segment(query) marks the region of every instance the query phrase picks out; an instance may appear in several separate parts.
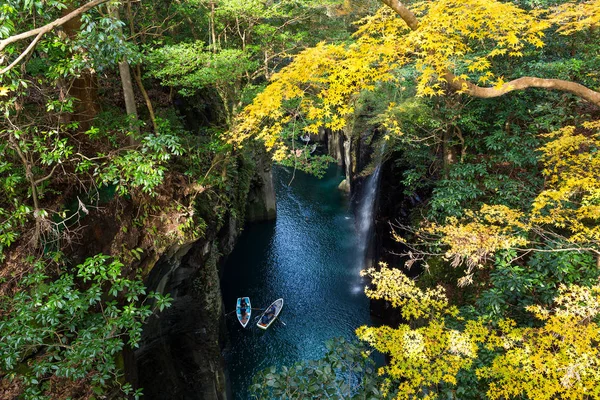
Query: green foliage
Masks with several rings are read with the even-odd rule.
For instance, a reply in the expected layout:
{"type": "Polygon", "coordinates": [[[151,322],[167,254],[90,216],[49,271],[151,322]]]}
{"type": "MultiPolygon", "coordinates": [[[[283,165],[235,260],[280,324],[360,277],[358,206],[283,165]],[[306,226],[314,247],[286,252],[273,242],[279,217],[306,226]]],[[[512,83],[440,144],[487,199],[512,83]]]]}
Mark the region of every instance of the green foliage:
{"type": "Polygon", "coordinates": [[[9,211],[0,207],[0,262],[4,261],[5,254],[5,250],[13,244],[20,237],[20,230],[24,225],[33,212],[33,210],[28,206],[24,204],[17,204],[15,208],[9,211]]]}
{"type": "Polygon", "coordinates": [[[598,274],[595,268],[595,260],[590,254],[574,252],[554,251],[549,247],[546,252],[538,252],[528,259],[525,265],[515,262],[517,258],[517,253],[513,250],[500,253],[496,256],[495,267],[490,273],[489,282],[490,287],[482,292],[477,300],[478,313],[487,319],[496,320],[503,318],[510,318],[522,324],[526,325],[532,322],[530,313],[524,311],[527,307],[538,304],[549,306],[557,295],[560,286],[577,284],[591,287],[597,279],[598,274]]]}
{"type": "Polygon", "coordinates": [[[541,138],[537,135],[539,128],[526,124],[535,115],[525,107],[533,99],[527,94],[520,94],[511,99],[499,99],[494,102],[475,100],[471,102],[468,107],[461,106],[456,110],[441,108],[453,121],[448,129],[452,133],[448,145],[454,152],[455,162],[448,167],[447,174],[436,182],[431,200],[430,216],[440,220],[450,215],[461,216],[463,209],[472,208],[476,209],[485,204],[504,205],[518,209],[530,204],[543,182],[539,175],[537,149],[541,143],[541,138]]]}
{"type": "Polygon", "coordinates": [[[295,151],[293,156],[281,161],[280,164],[289,167],[308,173],[322,179],[327,169],[332,162],[336,162],[334,158],[328,155],[312,155],[307,147],[295,151]]]}
{"type": "Polygon", "coordinates": [[[302,361],[288,367],[284,366],[280,368],[271,367],[255,375],[253,384],[251,388],[253,398],[262,399],[279,399],[283,400],[307,398],[334,398],[372,400],[378,400],[384,398],[377,386],[378,380],[374,367],[374,362],[369,357],[364,345],[354,342],[350,342],[343,338],[337,338],[325,343],[327,351],[323,359],[302,361]]]}
{"type": "Polygon", "coordinates": [[[105,15],[84,14],[81,19],[82,21],[82,26],[78,33],[75,44],[75,51],[84,47],[89,55],[87,67],[97,68],[102,71],[107,69],[117,64],[125,58],[133,65],[142,61],[141,56],[134,42],[127,40],[122,31],[126,29],[124,22],[105,15]]]}
{"type": "MultiPolygon", "coordinates": [[[[88,380],[98,395],[106,393],[122,374],[117,365],[117,357],[125,345],[136,347],[141,337],[142,324],[152,313],[151,306],[144,304],[146,298],[155,298],[161,310],[170,304],[170,298],[154,293],[147,294],[141,281],[128,279],[122,276],[123,265],[118,261],[100,254],[86,260],[71,271],[65,271],[55,280],[50,279],[43,261],[34,262],[32,271],[20,283],[18,292],[11,298],[4,298],[2,302],[2,316],[0,320],[0,357],[2,361],[0,368],[9,378],[18,380],[23,385],[23,396],[27,399],[47,399],[52,398],[44,393],[50,388],[48,378],[52,376],[73,381],[88,380]]],[[[121,388],[125,393],[132,391],[128,385],[121,388]]]]}
{"type": "Polygon", "coordinates": [[[98,183],[116,185],[119,195],[125,195],[138,188],[145,193],[152,194],[154,189],[163,182],[164,174],[167,169],[165,164],[174,156],[182,156],[183,150],[179,137],[173,133],[167,120],[158,120],[159,134],[148,134],[141,139],[140,147],[120,152],[113,156],[98,155],[102,158],[107,158],[105,162],[98,164],[84,158],[79,164],[78,169],[83,172],[94,167],[98,183]]]}
{"type": "MultiPolygon", "coordinates": [[[[115,396],[113,389],[121,380],[117,359],[123,346],[137,344],[141,325],[151,311],[143,302],[144,290],[139,281],[120,277],[121,269],[131,276],[147,250],[146,243],[152,243],[157,253],[176,240],[192,240],[210,230],[218,231],[231,217],[243,221],[247,195],[257,164],[252,149],[236,150],[222,139],[222,120],[216,121],[213,112],[209,120],[185,125],[174,115],[173,98],[156,86],[157,80],[176,89],[194,105],[195,95],[219,97],[228,127],[240,106],[249,102],[272,74],[289,60],[289,55],[324,38],[347,40],[349,10],[338,1],[288,1],[274,2],[223,0],[212,2],[193,0],[180,2],[107,2],[48,32],[7,45],[0,56],[0,70],[28,51],[15,67],[0,77],[0,244],[0,264],[14,248],[22,255],[60,249],[80,232],[78,222],[102,193],[116,192],[116,203],[136,207],[134,224],[143,239],[143,248],[116,247],[124,264],[100,254],[71,269],[61,266],[61,276],[49,272],[56,267],[36,262],[33,274],[21,282],[11,280],[17,287],[16,297],[2,299],[0,324],[2,371],[20,383],[25,398],[47,398],[55,396],[52,385],[57,381],[72,381],[98,396],[115,396]],[[134,79],[140,72],[158,116],[154,131],[140,108],[140,120],[127,119],[121,103],[117,64],[125,59],[133,66],[134,79]],[[170,205],[163,208],[166,180],[177,193],[170,205]],[[209,44],[203,45],[198,38],[209,38],[209,44]],[[160,230],[166,226],[174,228],[165,234],[160,230]],[[118,8],[123,22],[114,18],[118,8]],[[31,53],[27,47],[36,38],[31,53]]],[[[0,39],[51,23],[79,5],[69,0],[6,0],[0,6],[0,39]]],[[[318,174],[331,159],[324,156],[312,157],[306,148],[296,168],[318,174]]],[[[160,310],[169,305],[169,298],[156,296],[155,307],[160,310]]],[[[127,385],[119,395],[135,395],[127,385]]],[[[121,226],[120,234],[132,233],[130,226],[121,226]]]]}
{"type": "Polygon", "coordinates": [[[215,86],[220,90],[234,90],[229,88],[237,84],[246,73],[257,66],[256,62],[251,61],[248,53],[238,49],[224,49],[215,53],[208,50],[203,42],[183,43],[160,48],[148,55],[147,60],[150,64],[150,74],[161,80],[162,84],[166,86],[180,87],[179,92],[186,97],[194,94],[200,89],[211,86],[215,86]]]}

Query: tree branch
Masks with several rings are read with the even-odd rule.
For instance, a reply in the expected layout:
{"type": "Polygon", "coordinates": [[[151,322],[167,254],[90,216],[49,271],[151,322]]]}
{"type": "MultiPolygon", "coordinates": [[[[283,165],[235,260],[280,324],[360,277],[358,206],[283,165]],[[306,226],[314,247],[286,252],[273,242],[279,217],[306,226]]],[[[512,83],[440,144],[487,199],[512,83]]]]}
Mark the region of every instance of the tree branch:
{"type": "Polygon", "coordinates": [[[449,72],[444,76],[449,86],[456,90],[462,90],[473,97],[484,98],[491,98],[498,97],[515,90],[521,90],[529,88],[541,88],[564,91],[573,94],[600,107],[600,93],[592,90],[580,84],[570,81],[532,77],[523,77],[504,83],[500,88],[488,87],[481,87],[460,78],[449,72]]]}
{"type": "Polygon", "coordinates": [[[43,32],[40,32],[25,50],[9,65],[0,71],[0,75],[2,75],[9,71],[15,66],[32,51],[37,43],[41,38],[43,36],[43,32]]]}
{"type": "Polygon", "coordinates": [[[59,164],[55,164],[50,173],[46,176],[42,178],[35,180],[35,182],[34,182],[36,186],[45,181],[51,178],[59,164]]]}
{"type": "MultiPolygon", "coordinates": [[[[570,81],[532,77],[523,77],[504,83],[500,88],[488,87],[482,87],[460,78],[449,71],[445,73],[444,78],[452,89],[461,90],[474,97],[481,98],[491,98],[498,97],[515,90],[521,90],[529,88],[540,88],[563,91],[571,93],[600,107],[600,93],[590,89],[580,84],[570,81]]],[[[418,29],[419,23],[414,13],[407,8],[404,4],[397,0],[380,0],[393,10],[403,19],[410,29],[414,31],[418,29]]]]}
{"type": "Polygon", "coordinates": [[[419,24],[417,19],[413,12],[408,9],[407,7],[397,0],[382,0],[382,2],[388,6],[400,16],[405,22],[412,31],[417,30],[419,24]]]}
{"type": "Polygon", "coordinates": [[[80,7],[66,15],[54,21],[39,28],[35,29],[0,40],[0,51],[2,51],[7,45],[34,36],[39,35],[40,37],[57,27],[62,25],[83,13],[99,5],[109,1],[110,0],[94,0],[80,7]]]}

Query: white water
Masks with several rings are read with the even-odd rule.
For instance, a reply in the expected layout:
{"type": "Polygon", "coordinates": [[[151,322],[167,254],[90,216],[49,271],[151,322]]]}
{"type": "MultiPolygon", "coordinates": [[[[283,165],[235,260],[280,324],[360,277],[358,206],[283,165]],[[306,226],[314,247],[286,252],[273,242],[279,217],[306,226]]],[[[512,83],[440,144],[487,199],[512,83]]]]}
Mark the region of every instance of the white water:
{"type": "Polygon", "coordinates": [[[381,164],[378,164],[373,173],[365,179],[361,195],[362,200],[360,202],[356,221],[358,233],[359,265],[361,269],[369,267],[368,252],[371,242],[372,244],[375,215],[374,215],[380,176],[381,164]]]}

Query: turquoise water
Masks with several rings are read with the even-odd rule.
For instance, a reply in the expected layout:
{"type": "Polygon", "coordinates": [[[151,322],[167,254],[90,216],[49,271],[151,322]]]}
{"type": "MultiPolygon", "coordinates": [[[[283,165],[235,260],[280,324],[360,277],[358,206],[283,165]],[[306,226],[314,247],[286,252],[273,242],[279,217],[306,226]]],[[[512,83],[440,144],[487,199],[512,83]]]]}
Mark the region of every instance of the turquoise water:
{"type": "Polygon", "coordinates": [[[225,306],[228,312],[234,310],[237,297],[249,296],[253,307],[264,308],[278,298],[284,298],[284,306],[279,318],[267,331],[259,329],[254,318],[261,312],[253,309],[252,320],[246,329],[242,329],[233,312],[226,318],[230,344],[224,355],[234,399],[245,400],[251,398],[247,390],[251,383],[253,374],[272,365],[290,365],[296,361],[319,358],[325,353],[324,342],[334,337],[354,338],[354,331],[358,326],[370,323],[369,303],[362,290],[364,284],[359,275],[362,263],[354,218],[348,199],[336,188],[343,178],[342,170],[332,166],[321,180],[297,171],[291,185],[292,173],[290,169],[276,168],[274,175],[277,199],[277,221],[252,224],[246,227],[226,265],[222,284],[225,306]]]}

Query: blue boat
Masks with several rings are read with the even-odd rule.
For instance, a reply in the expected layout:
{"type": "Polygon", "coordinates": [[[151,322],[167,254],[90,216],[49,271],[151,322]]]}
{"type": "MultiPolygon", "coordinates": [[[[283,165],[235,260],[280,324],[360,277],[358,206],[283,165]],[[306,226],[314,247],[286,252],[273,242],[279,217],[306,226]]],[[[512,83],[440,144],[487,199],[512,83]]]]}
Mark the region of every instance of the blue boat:
{"type": "Polygon", "coordinates": [[[241,325],[245,328],[250,320],[251,314],[251,305],[249,297],[243,297],[237,299],[236,312],[237,317],[241,325]]]}

